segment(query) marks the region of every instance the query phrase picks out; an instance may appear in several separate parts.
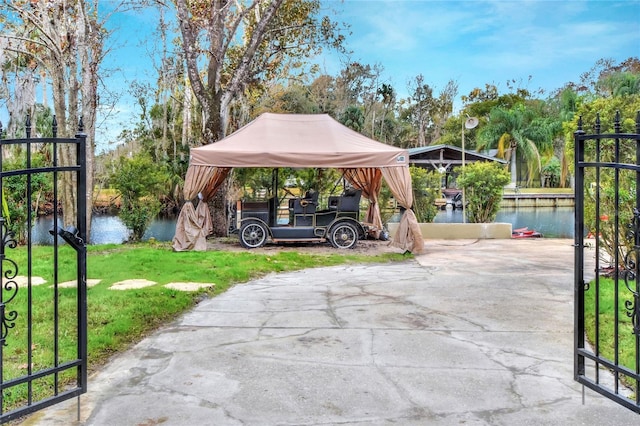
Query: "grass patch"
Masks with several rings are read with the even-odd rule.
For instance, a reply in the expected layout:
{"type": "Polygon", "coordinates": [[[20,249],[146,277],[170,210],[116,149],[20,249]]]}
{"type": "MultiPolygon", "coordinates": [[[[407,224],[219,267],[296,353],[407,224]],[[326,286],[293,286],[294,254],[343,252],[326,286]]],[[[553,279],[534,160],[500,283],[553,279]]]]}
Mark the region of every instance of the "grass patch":
{"type": "MultiPolygon", "coordinates": [[[[285,251],[269,254],[258,254],[246,251],[173,252],[169,243],[150,242],[133,245],[109,245],[89,246],[87,258],[87,279],[101,279],[99,284],[87,290],[88,314],[88,350],[89,370],[94,371],[107,361],[109,357],[130,347],[159,327],[172,321],[206,297],[214,296],[227,290],[230,286],[272,273],[351,263],[400,261],[408,258],[400,254],[387,254],[368,256],[338,252],[334,254],[307,254],[285,251]],[[120,291],[109,290],[110,286],[119,281],[136,278],[154,281],[158,284],[141,289],[120,291]],[[183,292],[162,287],[171,282],[198,282],[216,284],[213,290],[204,289],[193,292],[183,292]]],[[[5,250],[6,258],[16,262],[19,275],[27,275],[30,268],[31,275],[44,278],[47,282],[38,286],[21,285],[14,299],[7,304],[7,311],[15,310],[18,314],[14,327],[9,329],[3,351],[3,378],[4,382],[77,358],[76,319],[78,314],[76,308],[77,292],[75,288],[59,288],[57,293],[51,284],[56,280],[60,283],[76,279],[76,253],[65,244],[55,253],[52,246],[34,246],[29,266],[26,247],[5,250]],[[58,303],[58,327],[54,327],[55,299],[58,303]],[[54,357],[54,336],[57,336],[58,358],[54,357]],[[29,333],[27,319],[31,315],[33,327],[29,333]],[[54,258],[58,261],[59,269],[53,270],[54,258]]],[[[5,412],[25,403],[29,390],[26,385],[12,388],[3,395],[3,408],[5,412]]],[[[56,392],[52,377],[37,380],[32,391],[33,400],[39,400],[56,392]]],[[[60,384],[73,382],[74,370],[59,376],[60,384]]],[[[9,264],[6,260],[3,265],[5,273],[9,264]]],[[[7,301],[7,292],[5,288],[3,300],[7,301]]]]}
{"type": "MultiPolygon", "coordinates": [[[[633,332],[633,326],[625,308],[625,302],[632,302],[632,294],[626,287],[623,281],[620,281],[618,288],[618,328],[616,336],[615,323],[615,282],[611,278],[599,277],[598,312],[596,316],[596,281],[591,282],[589,289],[585,293],[585,328],[588,341],[595,347],[597,341],[599,354],[611,360],[615,360],[615,344],[617,339],[618,348],[619,364],[623,365],[634,372],[636,368],[636,338],[633,332]],[[600,323],[596,334],[596,318],[600,323]]],[[[635,386],[627,380],[623,380],[627,385],[635,386]]]]}

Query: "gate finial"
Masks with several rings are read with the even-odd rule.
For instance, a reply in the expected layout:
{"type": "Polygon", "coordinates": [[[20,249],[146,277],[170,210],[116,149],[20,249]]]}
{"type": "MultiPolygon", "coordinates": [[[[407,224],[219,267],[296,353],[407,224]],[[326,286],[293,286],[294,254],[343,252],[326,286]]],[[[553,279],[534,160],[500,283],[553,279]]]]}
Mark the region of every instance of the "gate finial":
{"type": "Polygon", "coordinates": [[[636,120],[636,134],[640,134],[640,110],[637,111],[636,120]]]}
{"type": "Polygon", "coordinates": [[[620,113],[620,112],[621,111],[617,110],[615,116],[614,125],[614,129],[615,133],[621,133],[620,113]]]}
{"type": "Polygon", "coordinates": [[[56,115],[53,115],[52,126],[53,139],[57,137],[57,133],[58,125],[56,115]]]}
{"type": "Polygon", "coordinates": [[[596,116],[595,128],[595,132],[596,134],[600,134],[601,130],[601,124],[600,117],[600,113],[597,113],[596,116]]]}

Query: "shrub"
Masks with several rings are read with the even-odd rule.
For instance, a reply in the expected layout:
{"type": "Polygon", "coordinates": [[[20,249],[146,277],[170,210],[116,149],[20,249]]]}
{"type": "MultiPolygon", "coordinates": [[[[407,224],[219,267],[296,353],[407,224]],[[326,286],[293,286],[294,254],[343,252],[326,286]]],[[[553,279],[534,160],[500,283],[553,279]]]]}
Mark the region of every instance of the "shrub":
{"type": "Polygon", "coordinates": [[[633,250],[633,239],[628,238],[629,225],[633,222],[636,194],[636,171],[622,170],[617,171],[607,168],[602,168],[597,179],[595,169],[585,169],[584,218],[584,226],[595,235],[597,229],[599,233],[600,246],[608,255],[609,259],[614,260],[616,255],[623,259],[627,253],[633,250]],[[597,191],[596,184],[599,178],[599,191],[597,191]],[[616,178],[618,183],[616,188],[616,178]]]}
{"type": "Polygon", "coordinates": [[[158,195],[164,183],[168,181],[168,176],[165,170],[153,163],[151,158],[142,154],[138,154],[131,158],[121,157],[110,176],[110,182],[113,188],[120,194],[122,201],[121,209],[119,215],[124,224],[132,233],[130,240],[135,241],[141,240],[147,228],[160,212],[161,204],[158,199],[158,195]]]}
{"type": "Polygon", "coordinates": [[[510,176],[509,172],[497,163],[489,162],[475,162],[461,169],[456,183],[465,190],[465,196],[467,204],[465,208],[466,216],[469,222],[478,223],[485,223],[494,221],[500,206],[502,195],[503,187],[510,182],[510,176]]]}
{"type": "Polygon", "coordinates": [[[439,195],[441,191],[441,178],[439,174],[434,171],[428,171],[424,168],[411,166],[409,169],[412,179],[413,195],[413,209],[419,223],[429,223],[433,221],[437,213],[437,207],[435,204],[435,200],[439,195]]]}
{"type": "Polygon", "coordinates": [[[545,177],[543,186],[553,188],[559,187],[561,179],[562,173],[562,168],[560,160],[554,156],[547,160],[542,169],[542,175],[545,177]]]}
{"type": "MultiPolygon", "coordinates": [[[[17,241],[21,244],[25,243],[28,231],[27,224],[27,215],[31,209],[32,219],[36,219],[39,204],[48,200],[53,190],[53,181],[51,173],[37,173],[30,176],[30,188],[28,188],[27,174],[10,176],[4,179],[2,196],[3,210],[3,216],[7,221],[9,230],[14,233],[17,241]],[[29,206],[28,189],[31,189],[32,205],[29,206]]],[[[14,152],[12,156],[3,160],[3,171],[26,170],[26,153],[22,152],[14,152]]],[[[31,168],[44,167],[49,166],[44,155],[39,152],[33,152],[31,159],[31,168]]]]}

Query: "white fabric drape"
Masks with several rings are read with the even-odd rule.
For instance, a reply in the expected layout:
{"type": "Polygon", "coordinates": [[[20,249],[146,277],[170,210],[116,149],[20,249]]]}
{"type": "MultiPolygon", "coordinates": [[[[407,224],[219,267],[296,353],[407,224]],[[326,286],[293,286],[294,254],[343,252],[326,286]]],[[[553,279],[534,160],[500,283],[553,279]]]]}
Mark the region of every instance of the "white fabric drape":
{"type": "Polygon", "coordinates": [[[391,243],[392,246],[417,254],[423,252],[424,248],[424,240],[414,212],[411,209],[413,202],[413,197],[411,181],[411,177],[407,167],[394,167],[392,168],[381,168],[381,172],[390,188],[399,205],[406,209],[402,215],[398,228],[391,243]]]}
{"type": "Polygon", "coordinates": [[[189,250],[202,251],[207,250],[206,237],[212,233],[213,229],[212,221],[207,201],[210,200],[224,182],[231,169],[208,166],[190,166],[185,177],[185,185],[183,191],[184,196],[187,201],[182,208],[178,217],[176,225],[176,232],[171,245],[175,251],[185,251],[189,250]],[[194,199],[200,194],[201,198],[196,209],[190,200],[194,199]]]}
{"type": "Polygon", "coordinates": [[[362,196],[369,200],[369,204],[364,221],[375,226],[374,237],[379,239],[383,226],[378,200],[382,184],[382,174],[378,168],[362,168],[358,169],[354,168],[352,169],[342,169],[345,179],[355,188],[362,191],[362,196]]]}

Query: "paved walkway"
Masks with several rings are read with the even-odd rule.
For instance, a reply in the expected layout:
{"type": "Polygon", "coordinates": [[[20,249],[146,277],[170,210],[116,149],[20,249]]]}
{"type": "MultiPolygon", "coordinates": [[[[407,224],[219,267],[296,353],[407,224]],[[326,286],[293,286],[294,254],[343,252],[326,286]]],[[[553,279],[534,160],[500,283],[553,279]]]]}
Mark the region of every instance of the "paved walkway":
{"type": "Polygon", "coordinates": [[[532,239],[528,240],[426,241],[426,253],[403,263],[322,268],[270,276],[241,285],[207,301],[117,358],[89,380],[89,392],[80,398],[81,421],[77,423],[77,399],[33,415],[24,425],[472,425],[640,425],[640,417],[587,389],[584,405],[581,386],[573,381],[573,248],[569,240],[532,239]]]}

